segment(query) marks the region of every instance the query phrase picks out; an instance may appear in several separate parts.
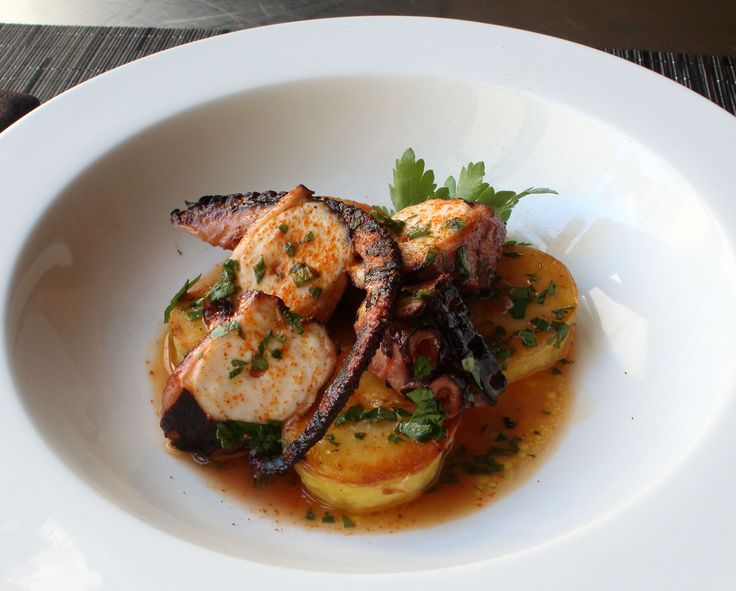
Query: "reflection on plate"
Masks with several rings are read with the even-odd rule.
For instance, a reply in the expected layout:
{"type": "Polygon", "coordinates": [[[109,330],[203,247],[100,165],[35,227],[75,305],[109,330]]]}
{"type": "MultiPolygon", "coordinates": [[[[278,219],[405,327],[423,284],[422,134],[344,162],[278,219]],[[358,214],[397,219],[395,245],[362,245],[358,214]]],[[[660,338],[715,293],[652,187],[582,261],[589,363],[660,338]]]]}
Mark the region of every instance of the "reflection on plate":
{"type": "Polygon", "coordinates": [[[2,369],[5,449],[23,449],[9,458],[13,482],[4,489],[0,536],[11,551],[0,560],[5,581],[27,586],[64,566],[70,586],[197,586],[214,571],[227,580],[247,566],[249,581],[283,580],[329,589],[338,582],[323,572],[424,571],[428,589],[465,580],[513,583],[516,588],[566,580],[573,564],[580,579],[599,577],[621,584],[624,559],[640,580],[681,581],[677,574],[733,573],[718,542],[735,520],[728,511],[736,483],[734,473],[703,467],[728,464],[723,452],[732,441],[734,373],[729,337],[736,327],[726,311],[736,295],[736,271],[731,244],[735,224],[725,194],[736,182],[724,147],[736,145],[736,124],[730,116],[676,85],[616,59],[568,43],[508,29],[442,20],[370,18],[312,22],[246,31],[173,50],[117,70],[61,96],[0,136],[0,170],[9,199],[3,243],[7,358],[2,369]],[[386,203],[385,170],[407,144],[441,169],[456,169],[470,158],[484,158],[494,184],[515,187],[545,183],[561,194],[518,206],[509,228],[511,237],[527,239],[567,262],[580,287],[578,396],[572,425],[558,450],[531,481],[483,511],[429,530],[343,539],[274,524],[222,499],[163,450],[142,365],[162,303],[189,269],[211,267],[221,255],[169,228],[164,212],[204,193],[287,187],[301,181],[320,192],[386,203]],[[147,89],[143,111],[126,110],[122,101],[147,89]],[[97,113],[85,108],[92,97],[110,111],[97,113]],[[693,123],[674,132],[669,117],[693,123]],[[668,556],[688,556],[691,563],[666,561],[668,556]],[[32,163],[24,146],[35,146],[32,163]]]}

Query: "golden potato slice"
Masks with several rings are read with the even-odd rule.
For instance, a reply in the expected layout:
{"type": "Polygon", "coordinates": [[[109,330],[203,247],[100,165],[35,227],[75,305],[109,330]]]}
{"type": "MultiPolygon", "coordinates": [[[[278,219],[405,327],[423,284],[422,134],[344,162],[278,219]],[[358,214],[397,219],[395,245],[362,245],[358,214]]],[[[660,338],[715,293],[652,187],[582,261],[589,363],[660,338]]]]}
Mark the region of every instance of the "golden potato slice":
{"type": "MultiPolygon", "coordinates": [[[[406,502],[418,496],[435,481],[446,453],[452,447],[452,440],[460,419],[453,419],[447,423],[448,437],[423,443],[403,437],[397,437],[394,432],[397,420],[348,420],[343,422],[338,418],[323,439],[315,445],[295,467],[309,493],[329,505],[355,513],[371,511],[406,502]]],[[[366,410],[379,408],[388,410],[399,409],[411,413],[414,407],[412,403],[367,371],[362,377],[359,387],[349,400],[346,410],[359,404],[366,410]]],[[[287,425],[284,431],[285,442],[292,440],[301,432],[307,421],[306,417],[287,425]]]]}
{"type": "Polygon", "coordinates": [[[497,269],[498,276],[496,293],[491,297],[474,301],[470,308],[477,330],[484,336],[500,361],[505,364],[504,372],[510,382],[520,379],[553,365],[568,354],[572,343],[578,302],[578,294],[575,282],[569,271],[560,261],[549,255],[531,247],[518,245],[509,245],[504,247],[497,269]]]}

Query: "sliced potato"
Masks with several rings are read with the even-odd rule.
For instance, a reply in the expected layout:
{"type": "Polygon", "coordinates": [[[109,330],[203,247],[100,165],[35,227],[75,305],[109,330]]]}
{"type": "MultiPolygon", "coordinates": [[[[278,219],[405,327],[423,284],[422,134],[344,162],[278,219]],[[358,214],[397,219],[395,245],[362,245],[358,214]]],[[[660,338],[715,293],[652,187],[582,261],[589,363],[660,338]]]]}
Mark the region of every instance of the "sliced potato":
{"type": "Polygon", "coordinates": [[[477,329],[484,336],[501,361],[505,361],[504,372],[510,382],[521,379],[553,365],[568,354],[572,343],[578,302],[578,294],[575,282],[568,269],[557,259],[536,249],[525,246],[505,246],[497,268],[497,292],[493,297],[476,300],[469,306],[477,329]]]}
{"type": "MultiPolygon", "coordinates": [[[[337,426],[333,424],[324,438],[308,451],[304,459],[296,465],[296,470],[310,494],[329,505],[356,513],[371,511],[406,502],[418,496],[435,481],[447,452],[452,447],[452,438],[460,420],[454,419],[447,423],[448,436],[438,441],[419,442],[402,437],[397,441],[394,434],[395,420],[370,421],[369,420],[347,421],[337,426]]],[[[400,408],[412,412],[413,404],[367,371],[363,376],[358,388],[345,408],[360,405],[367,410],[378,407],[386,409],[400,408]]],[[[286,426],[283,437],[287,443],[304,429],[308,416],[286,426]]]]}

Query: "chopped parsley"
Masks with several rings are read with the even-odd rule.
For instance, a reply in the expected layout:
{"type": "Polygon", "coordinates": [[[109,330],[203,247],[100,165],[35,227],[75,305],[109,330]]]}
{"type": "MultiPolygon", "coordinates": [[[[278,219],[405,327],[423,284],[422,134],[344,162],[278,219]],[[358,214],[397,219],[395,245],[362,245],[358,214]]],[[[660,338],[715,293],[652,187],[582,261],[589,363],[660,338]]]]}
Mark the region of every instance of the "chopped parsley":
{"type": "Polygon", "coordinates": [[[187,279],[184,284],[176,293],[172,298],[169,304],[166,308],[164,312],[164,323],[168,323],[171,313],[179,301],[190,288],[201,278],[201,274],[190,280],[191,279],[187,279]]]}
{"type": "Polygon", "coordinates": [[[256,284],[259,284],[265,275],[266,272],[265,261],[262,256],[255,266],[253,266],[253,270],[256,281],[256,284]]]}
{"type": "Polygon", "coordinates": [[[454,217],[447,220],[442,224],[441,229],[448,229],[453,231],[457,233],[459,232],[461,228],[468,224],[467,222],[461,218],[457,217],[454,217]]]}
{"type": "Polygon", "coordinates": [[[281,232],[285,234],[288,233],[289,227],[287,224],[280,224],[278,227],[281,232]]]}
{"type": "Polygon", "coordinates": [[[407,397],[416,404],[416,408],[412,415],[398,423],[395,429],[396,433],[421,442],[427,441],[431,438],[438,439],[446,435],[444,422],[447,415],[434,397],[431,388],[418,388],[407,393],[407,397]]]}
{"type": "Polygon", "coordinates": [[[192,302],[189,307],[188,317],[192,320],[202,318],[204,311],[204,305],[205,301],[215,302],[228,298],[237,291],[236,279],[236,275],[239,270],[239,264],[237,260],[229,259],[223,263],[221,272],[215,284],[200,298],[192,302]]]}
{"type": "Polygon", "coordinates": [[[320,297],[322,292],[322,288],[312,286],[308,288],[308,291],[311,296],[314,300],[318,300],[320,297]]]}
{"type": "Polygon", "coordinates": [[[403,439],[398,435],[395,433],[391,433],[387,435],[387,440],[392,443],[397,444],[403,443],[403,439]]]}
{"type": "Polygon", "coordinates": [[[335,518],[331,513],[327,512],[325,512],[322,518],[322,522],[325,523],[335,523],[335,518]]]}
{"type": "Polygon", "coordinates": [[[517,333],[519,338],[524,346],[528,348],[535,347],[538,345],[537,339],[533,332],[526,330],[522,330],[517,333]]]}
{"type": "Polygon", "coordinates": [[[217,281],[207,293],[205,296],[210,302],[219,301],[225,299],[234,293],[237,288],[235,284],[236,276],[239,269],[239,264],[237,260],[229,259],[223,263],[221,273],[217,281]]]}
{"type": "Polygon", "coordinates": [[[252,449],[257,449],[270,456],[281,453],[281,423],[277,421],[268,421],[264,423],[256,423],[228,420],[217,424],[216,435],[223,450],[228,451],[243,445],[252,449]]]}
{"type": "Polygon", "coordinates": [[[363,420],[370,422],[389,421],[397,421],[399,417],[398,409],[393,410],[382,407],[375,407],[365,410],[362,405],[358,404],[352,406],[342,415],[335,420],[335,426],[341,425],[348,421],[357,422],[363,420]]]}
{"type": "Polygon", "coordinates": [[[422,269],[431,265],[435,262],[437,256],[437,252],[432,250],[428,252],[427,253],[421,265],[422,269]]]}
{"type": "Polygon", "coordinates": [[[315,515],[311,507],[309,507],[305,515],[305,519],[308,520],[312,521],[315,520],[315,515]]]}
{"type": "Polygon", "coordinates": [[[273,332],[275,333],[272,333],[272,338],[273,338],[280,343],[283,344],[287,342],[288,338],[284,335],[277,333],[273,332]]]}
{"type": "Polygon", "coordinates": [[[365,438],[366,434],[365,432],[355,432],[354,434],[354,438],[359,440],[363,440],[365,438]]]}
{"type": "Polygon", "coordinates": [[[301,317],[298,313],[292,311],[286,308],[284,308],[282,312],[285,321],[294,329],[297,334],[301,335],[304,331],[304,326],[301,317]]]}
{"type": "Polygon", "coordinates": [[[431,224],[427,223],[426,225],[421,225],[417,224],[407,231],[407,236],[408,240],[413,240],[422,237],[431,236],[431,224]]]}
{"type": "Polygon", "coordinates": [[[464,281],[469,279],[471,275],[471,271],[468,253],[468,247],[465,245],[461,245],[456,252],[456,266],[460,279],[464,281]]]}
{"type": "Polygon", "coordinates": [[[282,358],[283,350],[279,348],[280,349],[274,349],[270,352],[272,357],[276,359],[280,359],[282,358]]]}
{"type": "Polygon", "coordinates": [[[566,307],[554,309],[552,310],[552,314],[556,320],[564,320],[570,311],[574,310],[576,306],[572,305],[566,307]]]}
{"type": "Polygon", "coordinates": [[[348,529],[351,528],[355,527],[356,524],[346,515],[343,515],[342,518],[344,528],[348,529]]]}
{"type": "Polygon", "coordinates": [[[522,319],[525,317],[527,305],[532,302],[532,293],[529,287],[512,287],[509,291],[508,297],[512,302],[512,306],[509,313],[513,319],[522,319]]]}
{"type": "Polygon", "coordinates": [[[514,251],[505,250],[502,252],[502,256],[509,258],[515,259],[518,258],[522,256],[520,252],[514,251]]]}
{"type": "Polygon", "coordinates": [[[287,256],[291,258],[295,256],[296,252],[296,245],[292,242],[286,242],[284,247],[285,253],[286,251],[287,256]]]}
{"type": "Polygon", "coordinates": [[[268,370],[269,366],[267,359],[262,355],[259,354],[252,357],[251,362],[251,369],[256,372],[262,372],[268,370]]]}
{"type": "Polygon", "coordinates": [[[432,365],[431,360],[428,356],[422,355],[418,355],[414,360],[414,378],[418,380],[422,380],[430,375],[432,371],[432,365]]]}
{"type": "Polygon", "coordinates": [[[313,231],[309,231],[300,241],[301,244],[303,244],[314,241],[315,237],[313,231]]]}
{"type": "Polygon", "coordinates": [[[222,337],[231,332],[236,331],[241,338],[244,338],[241,327],[237,321],[233,320],[223,324],[218,325],[211,331],[210,336],[214,338],[222,337]]]}
{"type": "Polygon", "coordinates": [[[229,379],[233,379],[242,372],[247,365],[246,361],[239,359],[231,359],[231,365],[233,368],[228,375],[229,379]]]}
{"type": "Polygon", "coordinates": [[[547,296],[552,297],[556,295],[557,291],[557,287],[555,282],[551,280],[549,283],[548,287],[541,291],[537,296],[536,300],[538,304],[543,304],[547,296]]]}
{"type": "Polygon", "coordinates": [[[303,262],[300,262],[293,266],[288,272],[297,287],[302,287],[308,283],[319,277],[319,273],[307,264],[303,262]]]}
{"type": "Polygon", "coordinates": [[[370,211],[370,215],[374,221],[388,229],[392,234],[399,235],[405,226],[405,222],[397,219],[393,219],[388,212],[378,208],[379,207],[375,207],[370,211]]]}
{"type": "Polygon", "coordinates": [[[546,342],[549,345],[553,344],[559,349],[561,344],[567,336],[569,334],[570,326],[563,322],[557,321],[552,321],[550,324],[552,330],[555,331],[555,335],[549,338],[546,342]]]}
{"type": "Polygon", "coordinates": [[[336,447],[340,447],[340,443],[335,439],[334,435],[330,433],[325,436],[324,439],[332,445],[336,447]]]}
{"type": "Polygon", "coordinates": [[[552,376],[553,375],[561,375],[562,373],[562,371],[558,368],[554,366],[551,369],[552,376]]]}

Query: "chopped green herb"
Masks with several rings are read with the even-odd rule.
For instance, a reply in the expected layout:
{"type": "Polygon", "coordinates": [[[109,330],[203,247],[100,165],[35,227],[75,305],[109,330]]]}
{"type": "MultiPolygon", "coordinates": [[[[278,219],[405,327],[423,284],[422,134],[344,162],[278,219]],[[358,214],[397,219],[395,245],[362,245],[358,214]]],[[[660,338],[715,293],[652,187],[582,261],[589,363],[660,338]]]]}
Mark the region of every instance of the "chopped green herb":
{"type": "Polygon", "coordinates": [[[550,322],[545,319],[540,317],[535,317],[530,320],[530,324],[534,327],[534,331],[537,332],[547,331],[551,330],[550,322]]]}
{"type": "Polygon", "coordinates": [[[284,248],[285,251],[288,257],[294,257],[296,253],[296,245],[292,242],[286,242],[284,248]]]}
{"type": "Polygon", "coordinates": [[[347,516],[343,514],[342,519],[344,528],[348,529],[351,528],[355,527],[356,524],[347,516]]]}
{"type": "Polygon", "coordinates": [[[534,347],[538,345],[536,337],[533,332],[526,330],[522,330],[517,333],[519,338],[524,346],[529,348],[534,347]]]}
{"type": "Polygon", "coordinates": [[[547,288],[546,288],[540,292],[537,297],[537,303],[543,304],[547,296],[552,297],[556,296],[557,288],[555,282],[551,280],[547,288]]]}
{"type": "Polygon", "coordinates": [[[225,452],[243,445],[252,449],[257,449],[270,456],[279,454],[281,450],[281,423],[277,421],[269,421],[265,423],[256,423],[236,421],[225,421],[217,424],[216,436],[225,452]]]}
{"type": "Polygon", "coordinates": [[[281,359],[282,357],[283,350],[279,348],[280,349],[274,349],[270,352],[272,357],[276,359],[281,359]]]}
{"type": "Polygon", "coordinates": [[[396,421],[398,418],[398,414],[393,410],[380,407],[375,407],[362,412],[360,419],[371,422],[388,421],[396,421]]]}
{"type": "Polygon", "coordinates": [[[340,447],[340,443],[336,441],[334,435],[332,434],[328,434],[323,438],[327,441],[332,445],[336,447],[340,447]]]}
{"type": "Polygon", "coordinates": [[[398,423],[395,432],[421,442],[427,441],[431,438],[438,439],[446,435],[444,427],[444,422],[447,415],[434,397],[432,390],[428,388],[419,388],[407,393],[407,397],[416,404],[416,408],[410,417],[398,423]]]}
{"type": "Polygon", "coordinates": [[[257,263],[253,268],[254,275],[256,280],[256,284],[259,284],[265,275],[266,271],[265,262],[262,256],[257,263]]]}
{"type": "Polygon", "coordinates": [[[314,241],[315,237],[313,231],[309,231],[300,241],[301,244],[303,244],[314,241]]]}
{"type": "Polygon", "coordinates": [[[525,275],[532,284],[538,280],[538,275],[535,273],[531,273],[529,274],[525,274],[525,275]]]}
{"type": "Polygon", "coordinates": [[[571,363],[573,363],[572,362],[565,358],[561,359],[560,358],[559,363],[562,365],[567,365],[571,363]]]}
{"type": "Polygon", "coordinates": [[[441,225],[441,229],[448,229],[458,233],[462,227],[463,227],[468,223],[460,217],[454,217],[447,220],[441,225]]]}
{"type": "Polygon", "coordinates": [[[515,259],[520,257],[522,256],[520,252],[514,251],[509,251],[505,250],[502,252],[502,256],[509,258],[515,259]]]}
{"type": "Polygon", "coordinates": [[[482,388],[482,383],[480,374],[480,370],[477,363],[476,359],[471,354],[461,360],[461,364],[464,370],[471,374],[476,383],[482,388]]]}
{"type": "Polygon", "coordinates": [[[512,302],[512,306],[509,313],[513,319],[522,319],[525,317],[527,305],[532,302],[532,294],[529,287],[512,287],[509,291],[508,297],[512,302]]]}
{"type": "Polygon", "coordinates": [[[508,439],[508,438],[503,432],[499,432],[495,439],[497,441],[507,441],[508,439]]]}
{"type": "Polygon", "coordinates": [[[335,420],[334,425],[338,426],[348,421],[357,421],[361,419],[364,409],[362,405],[358,404],[352,406],[342,415],[335,420]]]}
{"type": "Polygon", "coordinates": [[[315,519],[315,515],[311,507],[307,510],[305,517],[305,519],[312,521],[315,519]]]}
{"type": "Polygon", "coordinates": [[[387,440],[392,443],[398,444],[403,443],[403,439],[399,436],[394,433],[391,433],[387,436],[387,440]]]}
{"type": "Polygon", "coordinates": [[[427,267],[431,265],[435,262],[437,255],[436,251],[429,251],[425,256],[425,257],[422,263],[421,267],[427,267]]]}
{"type": "Polygon", "coordinates": [[[201,276],[201,274],[192,279],[187,279],[184,284],[176,293],[171,299],[169,304],[166,308],[164,312],[164,323],[168,323],[171,313],[178,302],[183,296],[193,285],[197,283],[201,276]]]}
{"type": "Polygon", "coordinates": [[[247,362],[243,360],[239,359],[232,359],[231,364],[233,368],[229,373],[229,379],[233,379],[243,371],[247,364],[247,362]]]}
{"type": "Polygon", "coordinates": [[[365,432],[355,432],[354,434],[354,438],[359,440],[363,440],[365,438],[366,434],[365,432]]]}
{"type": "Polygon", "coordinates": [[[304,326],[302,322],[301,317],[298,313],[292,311],[284,308],[282,312],[285,321],[300,335],[304,332],[304,326]]]}
{"type": "Polygon", "coordinates": [[[400,234],[405,225],[404,221],[396,219],[392,219],[387,211],[381,211],[378,207],[374,207],[370,212],[370,216],[378,223],[383,226],[395,235],[400,234]]]}
{"type": "Polygon", "coordinates": [[[566,307],[554,309],[552,310],[552,314],[556,320],[564,320],[570,311],[574,310],[576,306],[572,305],[566,307]]]}
{"type": "Polygon", "coordinates": [[[562,373],[562,371],[558,368],[553,366],[551,369],[552,376],[553,375],[561,375],[562,373]]]}
{"type": "Polygon", "coordinates": [[[300,262],[293,266],[288,272],[292,277],[292,279],[297,287],[302,287],[311,281],[319,277],[319,273],[307,264],[303,262],[300,262]]]}
{"type": "Polygon", "coordinates": [[[514,240],[508,240],[504,243],[504,247],[526,246],[531,246],[531,243],[527,242],[520,241],[514,240]]]}
{"type": "Polygon", "coordinates": [[[320,297],[322,292],[322,288],[313,286],[308,288],[308,291],[311,296],[314,300],[318,300],[320,297]]]}
{"type": "Polygon", "coordinates": [[[288,225],[284,224],[280,224],[278,227],[281,232],[285,234],[288,233],[289,227],[288,225]]]}
{"type": "Polygon", "coordinates": [[[253,356],[251,360],[251,370],[258,372],[262,372],[268,370],[269,366],[267,359],[261,354],[253,356]]]}
{"type": "Polygon", "coordinates": [[[431,360],[428,356],[422,355],[418,355],[414,360],[414,378],[418,380],[422,380],[430,375],[432,371],[432,365],[431,360]]]}
{"type": "Polygon", "coordinates": [[[560,348],[561,343],[562,343],[569,333],[570,328],[569,325],[559,321],[553,321],[550,323],[552,330],[555,330],[555,335],[546,341],[547,344],[554,344],[556,348],[560,348]]]}
{"type": "Polygon", "coordinates": [[[286,336],[278,333],[272,333],[272,338],[273,338],[280,343],[283,344],[288,340],[286,336]]]}
{"type": "Polygon", "coordinates": [[[325,523],[333,523],[335,522],[335,518],[331,513],[327,512],[325,512],[322,518],[322,522],[325,523]]]}
{"type": "Polygon", "coordinates": [[[234,320],[227,323],[218,325],[211,331],[210,336],[214,338],[222,337],[229,333],[233,331],[237,331],[239,336],[243,339],[243,334],[240,326],[238,322],[234,320]]]}
{"type": "Polygon", "coordinates": [[[471,274],[471,271],[468,253],[468,247],[465,245],[461,245],[456,252],[456,265],[460,279],[464,281],[470,278],[471,274]]]}
{"type": "Polygon", "coordinates": [[[407,231],[407,236],[408,240],[413,240],[422,237],[431,236],[431,224],[427,224],[421,226],[417,224],[414,227],[407,231]]]}
{"type": "Polygon", "coordinates": [[[221,273],[217,281],[207,293],[205,296],[210,302],[219,301],[225,299],[234,293],[238,289],[235,283],[237,271],[239,270],[239,264],[237,260],[229,259],[223,263],[221,273]]]}

